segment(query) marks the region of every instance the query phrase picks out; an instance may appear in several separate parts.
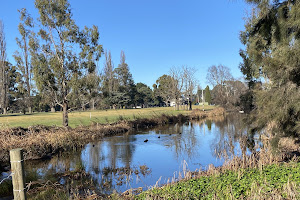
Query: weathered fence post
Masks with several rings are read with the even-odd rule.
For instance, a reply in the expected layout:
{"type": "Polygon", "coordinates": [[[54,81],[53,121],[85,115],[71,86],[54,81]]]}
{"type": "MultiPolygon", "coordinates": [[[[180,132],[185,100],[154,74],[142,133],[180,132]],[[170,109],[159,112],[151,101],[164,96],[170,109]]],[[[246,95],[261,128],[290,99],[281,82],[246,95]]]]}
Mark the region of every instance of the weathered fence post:
{"type": "Polygon", "coordinates": [[[23,153],[22,149],[19,148],[17,149],[10,150],[10,157],[12,176],[13,190],[14,200],[26,200],[25,185],[24,166],[23,153]]]}

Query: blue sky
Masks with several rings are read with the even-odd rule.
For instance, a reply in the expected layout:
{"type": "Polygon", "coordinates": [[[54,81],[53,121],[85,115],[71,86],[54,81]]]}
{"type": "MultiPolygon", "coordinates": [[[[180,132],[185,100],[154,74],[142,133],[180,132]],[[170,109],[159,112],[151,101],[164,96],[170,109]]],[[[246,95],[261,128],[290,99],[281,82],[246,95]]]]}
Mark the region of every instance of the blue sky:
{"type": "MultiPolygon", "coordinates": [[[[73,11],[73,15],[76,22],[80,27],[95,25],[99,27],[100,35],[100,43],[103,44],[104,49],[110,50],[115,67],[119,64],[121,49],[125,52],[127,62],[133,75],[135,82],[143,82],[150,86],[155,82],[157,78],[167,73],[171,67],[186,65],[197,69],[196,76],[202,88],[207,85],[206,78],[207,69],[212,65],[222,64],[230,68],[233,75],[237,78],[242,77],[237,65],[242,61],[239,55],[239,49],[243,47],[239,40],[239,32],[244,29],[244,20],[243,20],[249,7],[243,0],[215,0],[211,1],[191,0],[90,0],[83,1],[81,0],[70,0],[71,7],[73,11]]],[[[0,19],[4,22],[7,45],[7,51],[9,62],[14,63],[12,56],[13,52],[17,50],[15,38],[19,36],[17,28],[19,21],[19,14],[17,10],[25,7],[33,17],[37,18],[37,11],[34,7],[34,0],[8,0],[1,3],[0,12],[0,19]]],[[[104,55],[99,62],[99,69],[102,70],[104,63],[104,55]]]]}

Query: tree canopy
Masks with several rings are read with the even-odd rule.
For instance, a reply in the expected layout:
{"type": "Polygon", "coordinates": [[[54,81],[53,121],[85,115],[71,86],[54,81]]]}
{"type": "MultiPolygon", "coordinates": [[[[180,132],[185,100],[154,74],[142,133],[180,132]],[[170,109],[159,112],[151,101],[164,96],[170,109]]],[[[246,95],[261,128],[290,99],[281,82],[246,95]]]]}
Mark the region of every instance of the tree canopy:
{"type": "Polygon", "coordinates": [[[249,83],[249,87],[253,92],[255,108],[257,119],[257,126],[261,128],[267,126],[272,129],[274,133],[282,133],[296,135],[300,135],[300,88],[300,40],[300,14],[300,2],[293,0],[277,1],[249,0],[247,2],[253,3],[255,7],[254,12],[245,25],[245,29],[241,34],[241,40],[245,46],[245,50],[240,52],[244,61],[240,67],[249,83]]]}

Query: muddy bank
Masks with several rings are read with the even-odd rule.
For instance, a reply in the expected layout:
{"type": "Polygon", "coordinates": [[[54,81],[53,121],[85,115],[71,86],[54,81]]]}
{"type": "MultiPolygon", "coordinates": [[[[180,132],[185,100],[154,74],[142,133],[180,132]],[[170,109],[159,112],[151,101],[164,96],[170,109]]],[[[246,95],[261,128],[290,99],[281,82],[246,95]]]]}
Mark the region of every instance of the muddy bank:
{"type": "Polygon", "coordinates": [[[190,114],[186,115],[178,114],[180,115],[167,115],[163,114],[149,118],[137,119],[131,121],[123,120],[113,124],[104,124],[94,123],[90,126],[85,126],[74,128],[75,129],[52,126],[34,126],[26,128],[13,128],[0,130],[0,165],[9,161],[9,150],[16,148],[24,148],[24,158],[27,160],[48,158],[59,152],[66,151],[79,150],[87,143],[94,140],[119,134],[123,134],[133,129],[146,128],[181,122],[185,122],[189,120],[201,119],[225,114],[224,108],[217,108],[211,111],[194,110],[190,114]]]}

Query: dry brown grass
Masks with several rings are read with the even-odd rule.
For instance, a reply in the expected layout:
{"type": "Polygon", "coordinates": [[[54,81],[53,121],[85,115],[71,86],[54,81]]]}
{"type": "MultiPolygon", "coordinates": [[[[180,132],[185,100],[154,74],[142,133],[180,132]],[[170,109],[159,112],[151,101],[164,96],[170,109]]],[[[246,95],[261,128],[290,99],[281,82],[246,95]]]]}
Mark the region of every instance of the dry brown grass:
{"type": "Polygon", "coordinates": [[[225,109],[221,107],[218,107],[210,111],[205,111],[198,109],[194,109],[189,116],[190,116],[191,119],[203,119],[208,117],[223,116],[224,116],[226,112],[225,113],[225,109]]]}
{"type": "Polygon", "coordinates": [[[56,127],[31,127],[27,129],[17,128],[1,130],[0,135],[0,161],[9,161],[9,156],[8,151],[15,148],[24,148],[24,159],[37,159],[49,156],[58,152],[59,151],[73,150],[81,147],[87,141],[93,140],[97,138],[123,133],[130,129],[129,124],[121,122],[116,124],[108,125],[100,125],[92,127],[81,127],[74,129],[68,129],[56,127]]]}

